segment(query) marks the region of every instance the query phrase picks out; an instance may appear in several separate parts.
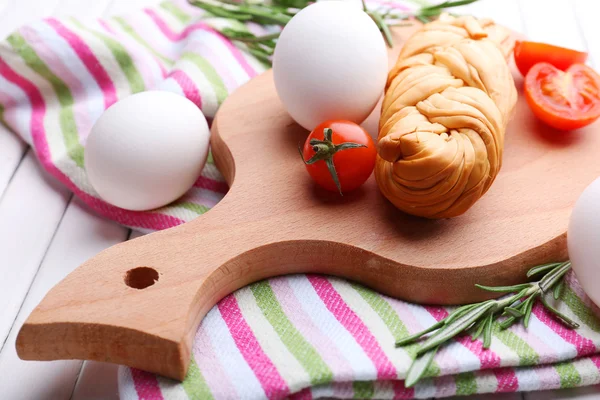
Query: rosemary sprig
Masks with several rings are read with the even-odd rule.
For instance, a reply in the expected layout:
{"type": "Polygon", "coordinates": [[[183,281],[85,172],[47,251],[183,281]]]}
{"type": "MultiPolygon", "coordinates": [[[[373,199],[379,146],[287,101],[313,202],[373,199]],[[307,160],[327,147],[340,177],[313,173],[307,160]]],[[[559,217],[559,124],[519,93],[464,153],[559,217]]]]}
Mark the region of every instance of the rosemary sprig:
{"type": "MultiPolygon", "coordinates": [[[[267,27],[283,28],[297,12],[314,2],[313,0],[246,0],[239,2],[231,0],[187,0],[193,5],[207,11],[210,15],[227,20],[245,23],[252,22],[267,27]]],[[[398,12],[390,8],[383,11],[368,9],[364,0],[362,0],[364,10],[371,18],[382,33],[389,48],[393,46],[393,40],[390,27],[406,25],[418,20],[424,23],[430,22],[451,8],[473,3],[478,0],[448,0],[438,4],[423,6],[414,13],[398,12]]],[[[272,56],[275,46],[275,42],[280,32],[259,36],[254,35],[242,25],[237,27],[217,28],[223,35],[234,41],[244,43],[252,54],[262,61],[270,65],[272,56]]]]}
{"type": "Polygon", "coordinates": [[[423,338],[416,352],[416,358],[409,369],[405,382],[405,387],[412,387],[420,380],[432,361],[438,348],[449,342],[453,338],[462,333],[469,332],[473,341],[481,337],[483,341],[483,348],[487,349],[491,344],[493,322],[503,318],[499,325],[501,329],[505,329],[522,320],[523,326],[528,327],[535,301],[539,299],[542,305],[568,327],[574,329],[580,327],[577,323],[559,311],[548,302],[548,296],[558,299],[564,286],[563,277],[571,267],[571,261],[566,262],[545,264],[533,268],[528,271],[527,276],[543,275],[539,281],[508,286],[493,287],[480,285],[475,285],[480,289],[492,292],[510,294],[502,298],[462,306],[453,311],[449,316],[423,331],[397,341],[396,346],[403,346],[415,343],[423,338]]]}

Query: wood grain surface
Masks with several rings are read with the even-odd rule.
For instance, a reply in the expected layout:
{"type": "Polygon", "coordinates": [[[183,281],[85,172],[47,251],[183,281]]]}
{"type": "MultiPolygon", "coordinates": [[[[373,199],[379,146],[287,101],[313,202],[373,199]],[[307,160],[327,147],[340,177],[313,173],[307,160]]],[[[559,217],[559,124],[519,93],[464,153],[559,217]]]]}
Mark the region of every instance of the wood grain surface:
{"type": "MultiPolygon", "coordinates": [[[[25,360],[90,359],[129,365],[177,379],[184,379],[188,367],[192,338],[201,319],[216,302],[229,293],[252,282],[272,276],[293,273],[317,273],[332,274],[361,282],[385,294],[420,303],[453,304],[482,300],[490,294],[477,290],[473,284],[502,285],[523,281],[525,271],[534,264],[566,258],[565,233],[572,205],[583,188],[600,174],[598,124],[569,135],[561,135],[536,122],[521,98],[507,135],[503,169],[489,192],[466,215],[450,220],[425,220],[400,213],[380,194],[372,177],[362,188],[343,197],[318,189],[309,178],[296,150],[308,133],[294,123],[284,110],[275,93],[271,71],[244,85],[223,104],[213,125],[213,145],[216,162],[232,187],[226,197],[208,213],[185,225],[119,244],[90,259],[53,288],[25,322],[16,341],[18,355],[25,360]]],[[[394,31],[397,44],[411,34],[410,27],[394,31]]],[[[366,126],[372,126],[378,110],[366,126]]]]}

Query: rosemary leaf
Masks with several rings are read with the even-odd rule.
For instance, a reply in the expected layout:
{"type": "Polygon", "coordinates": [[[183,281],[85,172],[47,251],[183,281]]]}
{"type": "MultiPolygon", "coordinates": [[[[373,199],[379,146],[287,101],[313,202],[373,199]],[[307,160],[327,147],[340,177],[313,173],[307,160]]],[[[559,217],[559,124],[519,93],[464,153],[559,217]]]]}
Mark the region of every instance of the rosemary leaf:
{"type": "Polygon", "coordinates": [[[562,294],[564,286],[564,280],[562,280],[554,287],[553,296],[555,300],[558,300],[562,294]]]}
{"type": "Polygon", "coordinates": [[[394,44],[391,32],[387,24],[380,15],[379,13],[375,12],[366,12],[371,17],[378,27],[382,33],[388,47],[392,48],[394,44]]]}
{"type": "Polygon", "coordinates": [[[524,315],[523,324],[525,328],[528,328],[529,322],[531,317],[533,305],[538,294],[532,294],[526,301],[524,307],[524,315]]]}
{"type": "MultiPolygon", "coordinates": [[[[265,26],[278,26],[282,28],[302,9],[313,3],[313,0],[272,0],[268,2],[260,0],[188,0],[190,4],[206,11],[207,15],[241,23],[251,22],[265,26]]],[[[393,47],[393,38],[390,30],[390,26],[404,25],[402,21],[416,18],[424,23],[429,22],[440,15],[445,9],[472,3],[478,0],[449,0],[433,6],[424,5],[414,13],[396,12],[389,7],[381,7],[375,10],[369,10],[363,0],[363,9],[377,25],[389,47],[393,47]]],[[[239,31],[235,32],[229,28],[224,28],[220,31],[229,39],[245,43],[259,43],[273,49],[275,45],[273,40],[279,38],[279,32],[258,37],[248,32],[243,33],[239,31]]],[[[259,48],[255,47],[248,50],[259,60],[270,65],[272,52],[262,52],[259,48]]]]}
{"type": "Polygon", "coordinates": [[[416,333],[407,337],[401,339],[396,342],[396,346],[399,347],[411,344],[413,343],[428,333],[432,332],[438,329],[444,325],[444,320],[442,320],[428,328],[422,331],[416,333]]]}
{"type": "Polygon", "coordinates": [[[407,373],[405,380],[405,387],[409,388],[413,386],[421,379],[433,360],[438,348],[436,347],[419,356],[413,361],[407,373]]]}
{"type": "Polygon", "coordinates": [[[483,341],[483,347],[484,349],[488,349],[490,347],[492,338],[493,313],[490,313],[485,321],[484,325],[485,327],[483,333],[484,340],[483,341]]]}
{"type": "Polygon", "coordinates": [[[508,293],[517,291],[521,291],[523,289],[527,289],[532,285],[528,283],[523,283],[525,284],[519,284],[511,286],[501,286],[495,287],[487,286],[476,284],[475,286],[479,288],[480,289],[492,292],[501,292],[508,293]]]}
{"type": "Polygon", "coordinates": [[[428,18],[427,17],[420,14],[416,15],[416,18],[421,22],[425,24],[429,22],[430,22],[428,18]]]}
{"type": "Polygon", "coordinates": [[[511,306],[516,302],[520,300],[526,296],[528,291],[531,289],[532,285],[527,286],[529,287],[524,288],[519,292],[510,298],[506,301],[506,305],[510,307],[511,306]]]}
{"type": "Polygon", "coordinates": [[[474,341],[478,339],[481,335],[482,334],[485,327],[485,320],[481,320],[475,324],[474,327],[474,331],[472,335],[471,336],[471,341],[474,341]]]}
{"type": "Polygon", "coordinates": [[[284,26],[290,21],[293,15],[291,13],[283,12],[281,7],[275,7],[259,3],[238,3],[209,0],[190,0],[191,4],[204,10],[218,17],[240,21],[252,21],[264,25],[277,25],[284,26]]]}
{"type": "Polygon", "coordinates": [[[271,61],[268,55],[261,51],[249,47],[248,50],[255,58],[264,63],[265,63],[270,66],[271,65],[271,61]]]}
{"type": "Polygon", "coordinates": [[[230,28],[224,28],[220,30],[223,35],[231,39],[246,43],[262,43],[268,46],[274,48],[275,43],[272,39],[276,39],[280,36],[280,32],[261,36],[257,36],[249,32],[241,31],[230,28]]]}
{"type": "Polygon", "coordinates": [[[542,303],[547,310],[551,312],[558,318],[566,325],[573,329],[577,329],[580,325],[564,314],[559,311],[547,302],[546,298],[542,295],[540,299],[542,303]]]}
{"type": "Polygon", "coordinates": [[[516,308],[512,307],[506,307],[504,310],[507,316],[508,315],[512,316],[518,319],[524,316],[524,313],[520,310],[516,308]]]}
{"type": "Polygon", "coordinates": [[[514,324],[515,321],[516,323],[517,318],[511,316],[507,318],[499,324],[500,328],[503,329],[507,329],[514,324]]]}
{"type": "Polygon", "coordinates": [[[470,327],[493,307],[495,306],[495,301],[487,301],[480,304],[457,319],[450,324],[446,325],[424,341],[421,346],[417,351],[419,355],[437,347],[470,327]]]}
{"type": "Polygon", "coordinates": [[[547,272],[559,265],[562,263],[546,263],[548,264],[543,264],[532,268],[528,271],[526,275],[528,278],[543,273],[547,272]]]}
{"type": "Polygon", "coordinates": [[[558,283],[568,271],[571,267],[571,262],[565,262],[555,269],[550,272],[542,278],[538,285],[543,293],[544,293],[551,289],[554,285],[558,283]]]}
{"type": "Polygon", "coordinates": [[[443,320],[445,326],[446,325],[447,325],[453,322],[453,321],[466,313],[477,306],[477,304],[468,304],[470,305],[465,305],[460,307],[455,310],[447,317],[443,320]]]}
{"type": "Polygon", "coordinates": [[[251,15],[241,13],[239,9],[231,9],[224,6],[222,7],[215,3],[202,0],[194,0],[189,3],[204,10],[217,17],[242,21],[250,20],[252,18],[251,15]]]}
{"type": "Polygon", "coordinates": [[[312,2],[308,0],[272,0],[273,4],[283,7],[290,8],[294,8],[301,9],[307,6],[312,2]]]}
{"type": "Polygon", "coordinates": [[[444,9],[470,4],[476,2],[477,0],[448,0],[441,3],[434,5],[425,7],[421,10],[434,11],[440,11],[444,9]]]}
{"type": "Polygon", "coordinates": [[[478,0],[456,0],[454,1],[450,0],[435,5],[427,6],[421,8],[415,16],[418,19],[422,22],[425,23],[429,22],[438,16],[447,9],[455,7],[469,4],[473,3],[478,0]]]}
{"type": "Polygon", "coordinates": [[[387,26],[391,28],[392,27],[406,27],[413,26],[414,24],[414,22],[410,22],[402,22],[392,23],[388,23],[387,26]]]}

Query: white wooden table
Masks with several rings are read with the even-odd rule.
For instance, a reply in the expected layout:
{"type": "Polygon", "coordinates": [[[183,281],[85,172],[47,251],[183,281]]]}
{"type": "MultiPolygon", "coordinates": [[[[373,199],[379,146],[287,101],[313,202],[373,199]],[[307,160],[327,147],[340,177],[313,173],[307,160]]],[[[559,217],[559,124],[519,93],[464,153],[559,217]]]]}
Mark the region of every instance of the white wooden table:
{"type": "MultiPolygon", "coordinates": [[[[16,400],[21,399],[118,399],[116,376],[117,366],[85,361],[25,362],[18,359],[15,350],[15,339],[20,327],[30,312],[50,288],[81,263],[105,248],[132,237],[130,231],[89,212],[82,203],[58,183],[41,171],[33,153],[26,144],[5,128],[0,125],[0,399],[16,400]]],[[[482,0],[459,11],[493,18],[517,31],[525,33],[530,39],[590,51],[590,64],[600,70],[600,1],[596,0],[482,0]]],[[[153,0],[0,0],[0,37],[3,38],[19,25],[49,15],[105,16],[127,12],[158,2],[153,0]]],[[[476,396],[471,398],[512,400],[573,399],[600,399],[600,386],[573,390],[490,396],[476,396]]]]}

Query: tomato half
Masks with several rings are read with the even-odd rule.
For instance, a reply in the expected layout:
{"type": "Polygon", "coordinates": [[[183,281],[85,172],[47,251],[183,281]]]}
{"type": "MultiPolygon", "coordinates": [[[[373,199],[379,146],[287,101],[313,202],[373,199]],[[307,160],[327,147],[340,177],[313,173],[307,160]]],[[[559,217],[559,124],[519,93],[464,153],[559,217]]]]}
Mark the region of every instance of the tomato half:
{"type": "Polygon", "coordinates": [[[600,115],[600,76],[591,68],[582,64],[576,64],[570,67],[564,72],[547,63],[539,63],[532,67],[525,78],[525,97],[532,111],[540,120],[553,127],[560,130],[571,130],[583,127],[595,121],[600,115]]]}
{"type": "Polygon", "coordinates": [[[354,190],[363,184],[370,176],[374,168],[376,156],[375,146],[369,134],[360,126],[352,122],[343,120],[333,120],[322,123],[311,132],[306,141],[301,152],[307,171],[314,181],[325,189],[332,191],[346,192],[354,190]]]}
{"type": "Polygon", "coordinates": [[[514,54],[515,62],[522,75],[525,77],[532,66],[540,62],[546,62],[554,66],[559,69],[564,71],[572,65],[579,63],[585,63],[588,57],[587,53],[543,43],[526,41],[518,41],[515,43],[514,54]]]}

